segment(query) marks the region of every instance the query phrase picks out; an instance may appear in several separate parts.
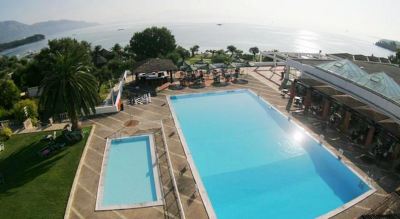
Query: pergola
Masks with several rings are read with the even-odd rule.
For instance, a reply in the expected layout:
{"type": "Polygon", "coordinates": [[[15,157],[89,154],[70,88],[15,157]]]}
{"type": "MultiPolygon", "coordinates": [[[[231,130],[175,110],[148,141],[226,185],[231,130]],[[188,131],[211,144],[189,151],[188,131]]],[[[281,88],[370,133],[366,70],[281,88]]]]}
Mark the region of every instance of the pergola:
{"type": "Polygon", "coordinates": [[[179,69],[177,67],[171,60],[167,59],[154,58],[150,58],[145,60],[144,60],[137,63],[134,67],[133,73],[137,75],[137,74],[142,73],[149,73],[163,71],[167,71],[170,75],[171,82],[173,78],[173,73],[179,69]]]}
{"type": "Polygon", "coordinates": [[[316,91],[322,94],[327,98],[329,98],[339,104],[344,106],[354,113],[358,114],[368,121],[379,125],[383,128],[391,132],[395,136],[400,139],[400,125],[392,119],[386,115],[372,108],[365,103],[349,95],[337,90],[329,85],[325,84],[313,79],[307,78],[303,78],[299,80],[300,83],[308,88],[316,91]]]}
{"type": "Polygon", "coordinates": [[[174,71],[178,70],[178,69],[174,63],[171,60],[167,59],[154,58],[150,58],[145,60],[144,60],[137,63],[136,64],[134,67],[133,73],[149,73],[161,71],[174,71]]]}

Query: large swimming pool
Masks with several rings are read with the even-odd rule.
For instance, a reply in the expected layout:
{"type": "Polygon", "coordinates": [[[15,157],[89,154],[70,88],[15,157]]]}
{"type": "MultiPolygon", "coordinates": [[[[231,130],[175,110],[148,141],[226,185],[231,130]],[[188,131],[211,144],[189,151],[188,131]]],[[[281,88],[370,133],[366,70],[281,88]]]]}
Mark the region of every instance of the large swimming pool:
{"type": "Polygon", "coordinates": [[[153,135],[144,135],[112,139],[108,139],[104,153],[103,164],[98,191],[96,206],[96,210],[124,209],[129,208],[143,207],[163,204],[161,195],[161,191],[159,183],[155,151],[153,141],[153,135]]]}
{"type": "Polygon", "coordinates": [[[355,202],[371,193],[372,189],[340,160],[293,122],[289,120],[266,102],[249,90],[237,90],[233,91],[170,96],[169,100],[178,129],[202,196],[210,216],[221,218],[313,218],[328,214],[332,214],[340,208],[345,208],[350,201],[355,202]]]}

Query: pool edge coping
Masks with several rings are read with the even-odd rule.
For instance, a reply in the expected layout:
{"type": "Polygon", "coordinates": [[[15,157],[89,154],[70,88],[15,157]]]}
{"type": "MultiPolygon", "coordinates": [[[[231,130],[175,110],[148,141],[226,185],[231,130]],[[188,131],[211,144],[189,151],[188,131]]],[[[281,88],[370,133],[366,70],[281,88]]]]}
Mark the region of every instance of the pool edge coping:
{"type": "Polygon", "coordinates": [[[107,138],[106,143],[105,149],[103,153],[103,156],[99,181],[97,189],[96,198],[95,211],[116,210],[131,209],[148,207],[159,206],[164,205],[164,204],[159,177],[158,159],[157,158],[155,148],[154,133],[143,133],[138,135],[132,135],[123,137],[115,138],[107,138]],[[152,167],[155,187],[157,199],[156,201],[144,202],[134,204],[112,205],[106,207],[101,205],[101,201],[103,200],[104,192],[104,180],[106,172],[106,166],[108,162],[109,156],[110,145],[112,140],[119,139],[135,138],[138,137],[149,137],[151,160],[152,158],[152,167]]]}
{"type": "Polygon", "coordinates": [[[96,126],[97,125],[93,124],[87,140],[79,162],[77,170],[76,170],[73,182],[68,199],[68,200],[64,215],[64,219],[68,219],[72,210],[72,203],[75,196],[76,189],[78,185],[79,176],[81,172],[82,168],[84,164],[84,160],[86,156],[88,149],[89,151],[89,146],[91,142],[96,126]]]}
{"type": "MultiPolygon", "coordinates": [[[[185,154],[195,180],[198,187],[199,192],[205,206],[208,216],[213,219],[217,217],[209,197],[196,166],[192,157],[188,146],[179,122],[177,118],[176,113],[172,105],[171,100],[171,96],[195,96],[203,94],[212,93],[225,93],[237,91],[247,91],[259,99],[279,113],[285,118],[288,118],[294,124],[299,128],[303,130],[306,134],[321,145],[327,151],[334,157],[338,158],[340,155],[337,154],[325,145],[327,142],[323,142],[315,137],[316,133],[314,134],[312,133],[301,124],[301,122],[292,120],[290,115],[286,115],[262,97],[258,94],[249,88],[241,88],[237,89],[222,90],[180,94],[170,95],[166,95],[167,102],[169,107],[180,139],[182,143],[185,154]]],[[[329,218],[334,216],[355,205],[361,201],[365,199],[377,191],[377,189],[373,186],[372,182],[373,180],[369,178],[370,182],[352,167],[340,159],[339,161],[361,180],[371,189],[369,190],[346,203],[334,209],[316,217],[316,218],[321,219],[329,218]]]]}
{"type": "MultiPolygon", "coordinates": [[[[188,95],[186,94],[179,94],[177,95],[166,95],[167,102],[177,130],[178,132],[179,138],[181,141],[186,157],[186,159],[188,163],[195,181],[196,185],[196,189],[198,189],[198,191],[203,201],[203,203],[206,209],[207,215],[212,219],[217,219],[214,209],[210,200],[208,196],[208,194],[202,181],[199,173],[192,157],[188,146],[179,122],[177,118],[176,113],[172,105],[170,97],[173,96],[188,95]]],[[[218,92],[224,92],[222,91],[215,91],[218,92]]]]}

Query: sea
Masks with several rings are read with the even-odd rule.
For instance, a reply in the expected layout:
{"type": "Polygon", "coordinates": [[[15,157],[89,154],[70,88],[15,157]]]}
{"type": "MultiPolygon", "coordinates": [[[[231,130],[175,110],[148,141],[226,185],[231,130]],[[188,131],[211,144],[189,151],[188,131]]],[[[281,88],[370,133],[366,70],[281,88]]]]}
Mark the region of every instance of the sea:
{"type": "Polygon", "coordinates": [[[111,48],[114,44],[118,43],[123,46],[127,45],[135,32],[141,31],[150,26],[164,26],[171,30],[178,44],[188,49],[194,45],[200,45],[200,51],[204,51],[210,49],[225,49],[229,45],[233,45],[247,53],[249,48],[256,46],[262,51],[266,51],[277,50],[283,52],[293,52],[316,53],[320,51],[323,53],[347,53],[368,55],[372,55],[382,57],[387,57],[394,53],[373,44],[381,38],[356,34],[319,32],[303,29],[271,26],[248,24],[240,24],[184,23],[147,24],[129,23],[120,23],[106,24],[68,31],[46,36],[46,40],[22,46],[1,52],[0,55],[15,56],[23,56],[29,53],[36,52],[47,46],[47,40],[65,37],[70,37],[90,42],[92,46],[99,45],[107,49],[111,48]]]}

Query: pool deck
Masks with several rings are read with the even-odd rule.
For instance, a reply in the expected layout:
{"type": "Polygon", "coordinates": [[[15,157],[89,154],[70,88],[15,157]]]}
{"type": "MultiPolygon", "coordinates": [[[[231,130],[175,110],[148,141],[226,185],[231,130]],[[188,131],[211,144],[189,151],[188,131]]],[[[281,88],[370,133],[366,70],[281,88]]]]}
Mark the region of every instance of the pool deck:
{"type": "MultiPolygon", "coordinates": [[[[131,106],[126,103],[124,111],[87,120],[84,124],[96,126],[93,135],[84,152],[71,193],[71,197],[66,212],[65,218],[181,218],[179,211],[179,202],[173,190],[172,177],[169,173],[170,168],[172,169],[176,180],[183,209],[186,218],[200,219],[208,217],[204,202],[196,191],[196,185],[190,168],[167,102],[166,96],[170,95],[238,89],[250,89],[265,99],[286,115],[288,115],[285,109],[287,100],[281,97],[276,84],[249,69],[243,77],[250,82],[245,85],[238,85],[232,84],[225,87],[208,87],[200,89],[192,89],[188,88],[178,91],[166,90],[159,92],[157,97],[152,97],[152,103],[145,105],[139,105],[131,106]],[[165,202],[164,206],[151,207],[121,210],[95,211],[97,191],[104,151],[107,137],[112,138],[150,132],[154,133],[162,187],[165,202]],[[136,120],[140,123],[133,127],[125,127],[124,123],[130,120],[136,120]],[[168,163],[165,142],[168,146],[172,167],[168,163]],[[160,120],[164,125],[166,142],[163,140],[160,120]]],[[[374,208],[388,196],[388,192],[400,184],[400,176],[373,166],[367,166],[357,159],[352,150],[345,150],[343,161],[354,169],[363,177],[367,177],[367,171],[375,177],[380,177],[371,181],[377,191],[353,206],[338,214],[333,218],[355,218],[374,208]]],[[[326,141],[325,145],[335,153],[339,154],[335,146],[326,141]]],[[[307,123],[298,122],[315,136],[319,136],[308,127],[307,123]]]]}

